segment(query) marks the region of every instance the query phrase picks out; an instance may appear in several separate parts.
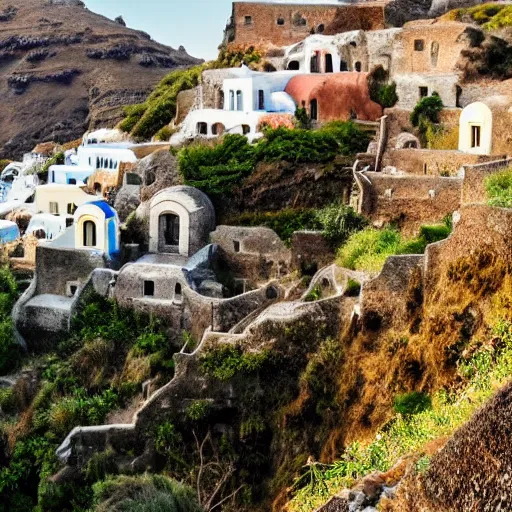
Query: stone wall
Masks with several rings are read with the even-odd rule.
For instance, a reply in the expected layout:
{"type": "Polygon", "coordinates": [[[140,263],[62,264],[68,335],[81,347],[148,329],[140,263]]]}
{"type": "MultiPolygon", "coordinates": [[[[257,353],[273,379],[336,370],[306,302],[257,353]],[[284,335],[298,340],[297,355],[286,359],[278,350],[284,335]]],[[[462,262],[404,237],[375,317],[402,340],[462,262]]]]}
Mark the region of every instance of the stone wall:
{"type": "Polygon", "coordinates": [[[103,268],[108,266],[104,256],[94,252],[86,250],[64,249],[60,248],[58,249],[39,245],[36,251],[36,263],[37,285],[35,295],[49,294],[66,296],[66,285],[69,281],[85,283],[88,279],[91,273],[97,268],[103,268]]]}
{"type": "Polygon", "coordinates": [[[307,231],[298,231],[293,234],[292,241],[291,255],[292,259],[292,269],[296,270],[315,269],[319,269],[327,265],[333,261],[335,257],[334,252],[321,232],[307,231]]]}
{"type": "Polygon", "coordinates": [[[494,173],[505,169],[512,168],[512,158],[508,158],[475,165],[465,165],[461,170],[461,177],[464,179],[462,191],[462,204],[481,203],[485,203],[487,199],[484,183],[486,178],[494,173]]]}
{"type": "Polygon", "coordinates": [[[234,2],[233,7],[233,41],[228,41],[234,44],[267,46],[265,45],[284,46],[296,43],[304,39],[314,31],[327,35],[331,35],[352,30],[376,30],[385,28],[384,17],[384,4],[359,4],[340,6],[318,5],[276,4],[257,2],[250,3],[234,2]],[[282,18],[283,24],[277,24],[282,18]],[[306,20],[301,24],[300,19],[306,20]]]}
{"type": "Polygon", "coordinates": [[[453,73],[438,74],[404,73],[393,75],[393,79],[396,83],[396,90],[399,100],[397,104],[397,108],[412,110],[421,98],[420,89],[422,87],[426,88],[430,97],[434,91],[438,93],[442,100],[444,105],[448,107],[457,107],[457,87],[459,80],[458,74],[453,73]]]}
{"type": "Polygon", "coordinates": [[[455,176],[464,164],[478,164],[490,161],[495,159],[495,157],[469,154],[454,150],[401,149],[391,149],[385,153],[384,162],[384,167],[388,166],[396,168],[397,170],[416,175],[443,176],[455,176]]]}
{"type": "Polygon", "coordinates": [[[357,176],[357,180],[362,190],[359,208],[362,214],[370,218],[374,225],[381,226],[390,223],[396,224],[406,235],[416,233],[422,224],[438,222],[458,209],[461,201],[462,185],[462,178],[449,178],[429,176],[395,176],[368,172],[357,176]]]}

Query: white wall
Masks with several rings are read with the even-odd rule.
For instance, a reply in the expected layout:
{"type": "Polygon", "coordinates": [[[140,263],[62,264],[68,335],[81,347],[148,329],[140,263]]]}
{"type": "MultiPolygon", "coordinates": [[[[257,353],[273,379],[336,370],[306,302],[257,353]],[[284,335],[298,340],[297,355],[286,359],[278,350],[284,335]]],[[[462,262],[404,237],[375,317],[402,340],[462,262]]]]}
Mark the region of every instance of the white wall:
{"type": "Polygon", "coordinates": [[[475,102],[464,108],[460,116],[459,133],[459,150],[467,153],[483,155],[488,155],[492,154],[493,117],[492,112],[488,106],[481,102],[475,102]],[[472,147],[472,126],[476,126],[480,127],[480,145],[477,147],[472,147]]]}

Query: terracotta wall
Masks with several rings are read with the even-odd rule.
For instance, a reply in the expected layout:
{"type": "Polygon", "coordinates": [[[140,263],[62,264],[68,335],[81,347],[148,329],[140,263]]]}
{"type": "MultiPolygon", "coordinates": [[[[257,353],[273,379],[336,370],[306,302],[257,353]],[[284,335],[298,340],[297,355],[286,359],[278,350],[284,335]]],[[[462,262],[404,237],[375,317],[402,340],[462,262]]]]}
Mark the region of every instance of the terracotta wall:
{"type": "Polygon", "coordinates": [[[323,35],[331,35],[357,29],[370,30],[384,29],[384,3],[368,3],[361,5],[339,6],[256,3],[245,3],[235,2],[233,6],[234,40],[232,44],[244,44],[285,46],[296,43],[306,38],[313,29],[318,32],[318,26],[324,25],[323,35]],[[306,25],[298,26],[292,22],[298,13],[306,20],[306,25]],[[252,24],[246,24],[245,19],[247,15],[252,18],[252,24]],[[285,20],[282,26],[277,24],[278,17],[285,20]]]}

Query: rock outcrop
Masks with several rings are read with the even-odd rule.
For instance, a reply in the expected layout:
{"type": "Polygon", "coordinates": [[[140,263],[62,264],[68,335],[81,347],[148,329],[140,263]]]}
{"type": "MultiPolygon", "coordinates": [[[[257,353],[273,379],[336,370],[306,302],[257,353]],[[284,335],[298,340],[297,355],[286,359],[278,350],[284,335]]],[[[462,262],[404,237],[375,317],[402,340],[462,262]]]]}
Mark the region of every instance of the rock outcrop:
{"type": "Polygon", "coordinates": [[[82,1],[68,0],[28,0],[14,7],[11,0],[0,0],[0,147],[0,157],[18,158],[36,144],[50,140],[62,142],[78,138],[89,128],[115,125],[121,118],[123,106],[144,101],[156,83],[173,68],[200,63],[181,49],[176,50],[154,42],[147,34],[127,28],[119,21],[110,20],[86,9],[82,1]]]}

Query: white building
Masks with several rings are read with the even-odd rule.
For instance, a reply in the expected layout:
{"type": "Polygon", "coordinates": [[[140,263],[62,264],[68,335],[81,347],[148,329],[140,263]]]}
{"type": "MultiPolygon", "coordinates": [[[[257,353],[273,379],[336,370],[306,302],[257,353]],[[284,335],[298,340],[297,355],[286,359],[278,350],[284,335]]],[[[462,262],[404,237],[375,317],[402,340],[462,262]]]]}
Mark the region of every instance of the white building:
{"type": "Polygon", "coordinates": [[[474,102],[464,108],[460,115],[459,128],[459,150],[468,153],[482,155],[488,155],[492,154],[493,118],[493,114],[491,108],[483,102],[474,102]]]}

